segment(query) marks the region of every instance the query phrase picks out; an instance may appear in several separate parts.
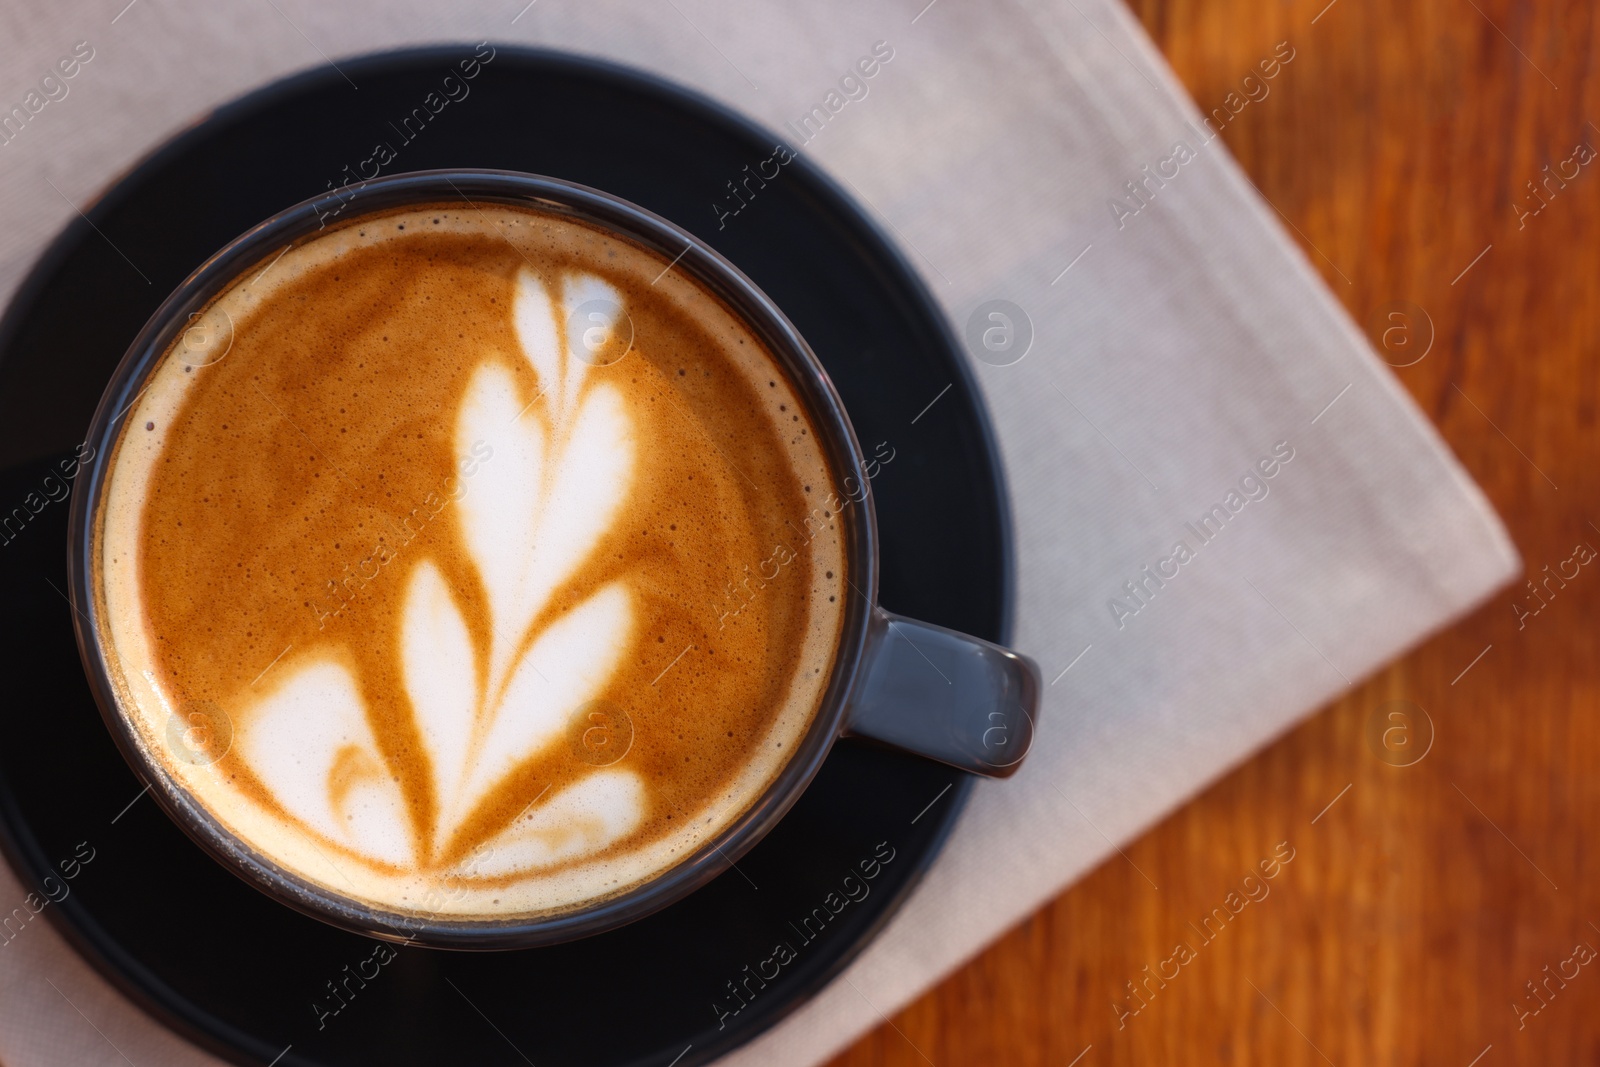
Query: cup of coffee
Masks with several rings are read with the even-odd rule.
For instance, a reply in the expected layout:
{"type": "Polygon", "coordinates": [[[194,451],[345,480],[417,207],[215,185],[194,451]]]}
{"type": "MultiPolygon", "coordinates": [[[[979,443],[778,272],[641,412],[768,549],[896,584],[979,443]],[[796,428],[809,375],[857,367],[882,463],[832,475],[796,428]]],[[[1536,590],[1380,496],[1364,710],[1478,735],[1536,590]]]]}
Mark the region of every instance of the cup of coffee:
{"type": "Polygon", "coordinates": [[[81,655],[106,722],[128,761],[170,816],[216,859],[285,905],[369,936],[449,948],[527,948],[601,932],[663,908],[723,871],[783,817],[841,735],[860,735],[991,777],[1013,773],[1031,742],[1040,676],[1029,659],[972,637],[890,615],[876,605],[878,546],[870,480],[888,456],[863,450],[821,365],[779,310],[729,262],[670,222],[596,190],[520,173],[453,171],[398,175],[297,205],[249,231],[200,267],[156,313],[122,361],[93,420],[88,441],[109,460],[87,469],[71,515],[70,576],[81,655]]]}

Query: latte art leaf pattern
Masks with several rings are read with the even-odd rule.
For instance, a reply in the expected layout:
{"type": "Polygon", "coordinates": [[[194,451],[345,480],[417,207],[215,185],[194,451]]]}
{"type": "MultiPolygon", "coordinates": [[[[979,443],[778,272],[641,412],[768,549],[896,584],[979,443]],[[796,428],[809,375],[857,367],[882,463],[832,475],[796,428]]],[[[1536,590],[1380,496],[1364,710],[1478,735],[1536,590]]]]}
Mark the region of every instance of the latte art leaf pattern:
{"type": "MultiPolygon", "coordinates": [[[[336,657],[309,658],[285,668],[274,689],[247,714],[235,748],[276,800],[304,828],[382,867],[437,869],[454,865],[474,816],[534,757],[560,745],[575,713],[603,691],[632,641],[636,611],[626,579],[611,580],[570,605],[555,600],[615,523],[629,494],[636,461],[635,430],[620,392],[570,351],[563,323],[586,300],[623,301],[612,287],[594,275],[573,275],[554,293],[528,270],[517,276],[512,314],[521,353],[537,376],[537,395],[523,397],[510,370],[490,357],[473,371],[456,417],[454,440],[458,457],[487,441],[494,453],[454,506],[455,524],[487,604],[487,628],[468,625],[467,603],[431,557],[417,560],[406,577],[400,646],[402,679],[431,770],[434,825],[413,827],[399,775],[382,754],[353,671],[336,657]]],[[[572,861],[604,849],[635,830],[645,818],[647,793],[640,777],[623,765],[589,769],[552,791],[540,792],[470,860],[473,873],[494,878],[572,861]]]]}

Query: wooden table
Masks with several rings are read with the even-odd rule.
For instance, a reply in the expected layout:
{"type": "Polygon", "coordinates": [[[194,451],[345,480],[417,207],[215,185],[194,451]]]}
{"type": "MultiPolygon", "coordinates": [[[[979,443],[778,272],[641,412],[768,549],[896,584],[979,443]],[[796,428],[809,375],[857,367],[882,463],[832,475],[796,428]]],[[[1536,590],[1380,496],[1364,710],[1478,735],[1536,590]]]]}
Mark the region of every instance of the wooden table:
{"type": "Polygon", "coordinates": [[[1583,164],[1577,144],[1600,151],[1597,14],[1592,3],[1434,0],[1134,0],[1135,11],[1203,110],[1219,104],[1280,40],[1297,49],[1294,61],[1222,136],[1346,308],[1397,364],[1431,346],[1420,361],[1395,371],[1502,514],[1532,575],[1578,571],[1538,599],[1513,587],[1319,712],[1198,797],[836,1060],[837,1065],[922,1067],[1224,1063],[1290,1065],[1440,1064],[1452,1067],[1600,1063],[1600,957],[1600,899],[1587,873],[1600,862],[1588,836],[1600,830],[1600,563],[1576,563],[1575,545],[1600,546],[1596,464],[1600,373],[1600,157],[1583,164]],[[1284,839],[1296,858],[1192,963],[1166,963],[1177,943],[1284,839]],[[1414,708],[1423,708],[1436,733],[1431,749],[1415,763],[1374,753],[1416,751],[1425,731],[1414,708]],[[1527,183],[1545,179],[1544,166],[1564,172],[1535,201],[1527,183]],[[1409,712],[1386,740],[1384,715],[1409,712]],[[1146,967],[1177,977],[1145,983],[1146,967]]]}

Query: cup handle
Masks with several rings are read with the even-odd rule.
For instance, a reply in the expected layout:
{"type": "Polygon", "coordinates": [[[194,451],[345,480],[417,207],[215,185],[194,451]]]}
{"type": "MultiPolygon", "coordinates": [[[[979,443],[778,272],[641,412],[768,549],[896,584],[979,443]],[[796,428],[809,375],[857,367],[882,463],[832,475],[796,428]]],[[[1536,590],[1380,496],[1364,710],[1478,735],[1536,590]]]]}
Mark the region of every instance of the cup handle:
{"type": "Polygon", "coordinates": [[[844,734],[872,739],[980,775],[1003,778],[1015,773],[1031,746],[1041,687],[1040,669],[1031,659],[988,642],[938,626],[903,618],[875,607],[868,632],[862,680],[850,696],[844,734]]]}

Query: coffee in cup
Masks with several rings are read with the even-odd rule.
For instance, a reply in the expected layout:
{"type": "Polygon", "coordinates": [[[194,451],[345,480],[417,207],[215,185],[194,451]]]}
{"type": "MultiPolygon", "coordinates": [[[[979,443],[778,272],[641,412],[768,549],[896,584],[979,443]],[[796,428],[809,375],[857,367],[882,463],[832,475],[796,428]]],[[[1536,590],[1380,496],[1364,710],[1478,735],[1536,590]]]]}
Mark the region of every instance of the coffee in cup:
{"type": "Polygon", "coordinates": [[[89,572],[100,646],[117,706],[146,759],[259,861],[376,911],[469,920],[549,916],[587,907],[650,881],[715,840],[765,793],[811,726],[833,672],[851,580],[828,454],[789,377],[755,331],[706,288],[658,253],[581,219],[529,205],[450,202],[406,206],[354,218],[275,250],[227,283],[160,355],[122,424],[92,522],[89,572]]]}

